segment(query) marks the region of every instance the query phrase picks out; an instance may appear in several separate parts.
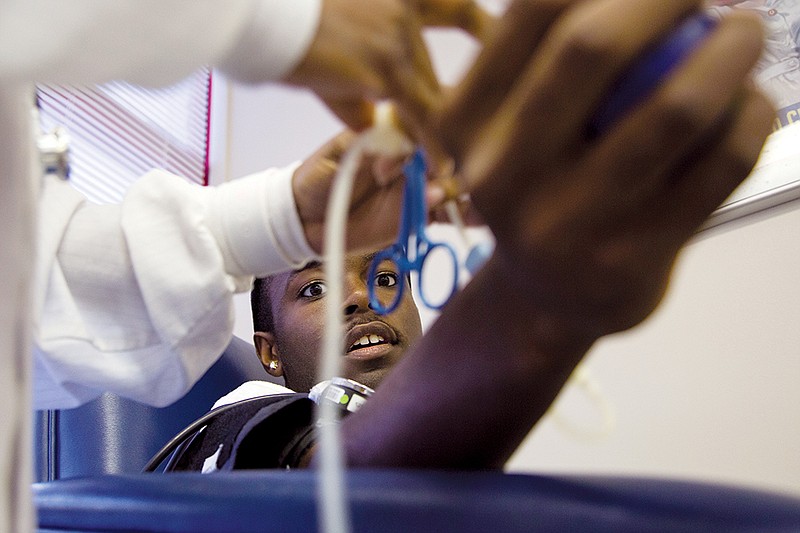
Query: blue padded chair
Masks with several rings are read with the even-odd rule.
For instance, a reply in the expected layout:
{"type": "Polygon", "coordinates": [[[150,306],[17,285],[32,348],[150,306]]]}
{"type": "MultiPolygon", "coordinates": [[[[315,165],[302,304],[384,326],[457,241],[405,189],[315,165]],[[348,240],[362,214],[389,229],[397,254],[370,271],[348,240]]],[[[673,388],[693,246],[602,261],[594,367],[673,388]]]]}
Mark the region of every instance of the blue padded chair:
{"type": "MultiPolygon", "coordinates": [[[[347,473],[354,532],[505,532],[575,532],[628,533],[665,532],[720,533],[795,533],[800,531],[800,500],[774,494],[715,485],[639,478],[582,477],[514,475],[497,472],[457,472],[386,470],[358,470],[347,473]]],[[[64,480],[34,485],[34,495],[41,531],[101,532],[136,531],[187,533],[316,531],[315,474],[310,471],[239,471],[207,475],[191,473],[123,475],[64,480]]]]}
{"type": "MultiPolygon", "coordinates": [[[[77,409],[39,414],[37,433],[38,482],[33,487],[40,532],[250,532],[316,531],[317,525],[315,472],[309,471],[260,471],[226,472],[207,475],[194,473],[138,474],[150,457],[179,430],[204,413],[217,398],[242,382],[267,376],[254,354],[253,346],[235,338],[221,359],[181,401],[161,410],[108,395],[77,409]]],[[[593,532],[800,533],[800,499],[759,491],[703,483],[637,478],[513,475],[500,472],[453,472],[394,470],[355,470],[346,475],[355,532],[593,532]]]]}
{"type": "Polygon", "coordinates": [[[254,380],[274,380],[266,372],[258,359],[253,345],[235,336],[220,358],[181,400],[165,408],[155,408],[108,393],[78,408],[65,410],[36,412],[35,417],[34,437],[35,481],[49,481],[71,477],[141,472],[148,461],[166,442],[186,426],[209,410],[215,401],[245,381],[254,380]]]}

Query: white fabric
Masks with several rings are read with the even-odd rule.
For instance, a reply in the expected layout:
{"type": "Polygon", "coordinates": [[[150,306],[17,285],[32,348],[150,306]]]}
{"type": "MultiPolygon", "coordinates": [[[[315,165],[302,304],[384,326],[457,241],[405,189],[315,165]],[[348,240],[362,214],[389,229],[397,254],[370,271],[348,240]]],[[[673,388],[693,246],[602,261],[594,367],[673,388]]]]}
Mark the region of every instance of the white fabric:
{"type": "Polygon", "coordinates": [[[294,391],[284,386],[275,383],[264,381],[249,381],[244,383],[229,393],[217,400],[212,407],[213,409],[236,402],[258,397],[280,394],[294,393],[294,391]]]}
{"type": "Polygon", "coordinates": [[[297,268],[315,254],[306,241],[302,225],[296,210],[290,180],[299,162],[281,171],[271,170],[265,173],[269,179],[265,180],[263,174],[257,174],[230,182],[221,188],[222,195],[210,203],[208,213],[211,230],[225,253],[226,272],[239,276],[264,275],[287,269],[287,265],[297,268]]]}
{"type": "Polygon", "coordinates": [[[300,267],[315,256],[304,239],[291,191],[292,167],[263,172],[213,188],[198,187],[164,171],[151,171],[133,186],[121,205],[91,205],[67,183],[48,175],[42,194],[40,273],[47,281],[35,341],[34,407],[41,409],[77,406],[107,391],[153,405],[164,406],[180,398],[215,361],[230,340],[234,321],[233,292],[250,289],[253,273],[262,275],[300,267]],[[298,242],[270,238],[277,228],[302,240],[298,242]]]}
{"type": "MultiPolygon", "coordinates": [[[[117,78],[152,85],[173,82],[202,64],[213,64],[244,78],[278,78],[288,73],[302,56],[316,29],[322,0],[222,0],[112,0],[3,0],[0,4],[0,118],[0,216],[3,232],[0,254],[0,386],[5,415],[0,434],[0,532],[33,530],[33,516],[29,492],[31,476],[30,377],[30,291],[34,268],[35,191],[40,181],[31,168],[31,139],[29,112],[33,99],[31,81],[91,83],[117,78]],[[278,19],[292,3],[293,17],[288,21],[278,19]],[[280,46],[274,47],[268,38],[280,32],[280,46]],[[261,34],[268,49],[255,53],[261,34]]],[[[187,369],[179,387],[183,387],[196,376],[197,368],[187,369]]],[[[45,233],[63,234],[61,227],[45,226],[45,233]]],[[[208,323],[207,327],[225,329],[228,324],[208,323]]],[[[80,396],[69,386],[68,397],[80,396]]],[[[140,333],[145,336],[151,331],[142,326],[140,333]]],[[[47,206],[60,212],[65,206],[47,206]]],[[[173,323],[164,330],[176,331],[173,323]]]]}
{"type": "Polygon", "coordinates": [[[284,77],[300,60],[315,34],[321,10],[321,0],[191,0],[116,0],[112,3],[96,0],[3,0],[0,14],[0,75],[5,79],[59,83],[83,83],[119,79],[150,85],[174,82],[205,63],[227,70],[237,79],[264,81],[284,77]]]}

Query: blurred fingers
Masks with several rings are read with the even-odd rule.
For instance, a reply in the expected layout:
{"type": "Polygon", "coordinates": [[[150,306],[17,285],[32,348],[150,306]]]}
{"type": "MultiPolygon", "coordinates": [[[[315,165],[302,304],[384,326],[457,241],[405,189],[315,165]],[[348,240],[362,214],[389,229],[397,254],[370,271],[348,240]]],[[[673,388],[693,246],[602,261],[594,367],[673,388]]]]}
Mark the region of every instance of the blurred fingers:
{"type": "Polygon", "coordinates": [[[453,92],[439,120],[441,131],[447,150],[456,157],[458,163],[476,135],[505,99],[518,78],[527,66],[531,56],[553,21],[575,0],[543,0],[535,2],[516,1],[508,9],[503,17],[495,23],[491,36],[464,80],[453,92]]]}
{"type": "Polygon", "coordinates": [[[595,2],[584,2],[572,8],[554,24],[538,55],[523,75],[509,99],[507,115],[516,122],[513,131],[523,133],[537,126],[548,134],[532,137],[530,147],[545,158],[563,153],[564,147],[576,147],[585,142],[586,132],[599,104],[613,90],[618,79],[652,46],[657,46],[667,33],[673,30],[687,14],[698,6],[697,0],[641,0],[634,2],[623,0],[603,0],[595,2]]]}
{"type": "Polygon", "coordinates": [[[370,100],[359,98],[324,98],[325,103],[332,112],[350,128],[356,131],[360,131],[367,128],[372,124],[374,108],[374,103],[370,100]]]}
{"type": "Polygon", "coordinates": [[[749,16],[730,18],[722,22],[717,29],[685,64],[681,65],[673,76],[662,85],[652,97],[601,142],[591,160],[598,169],[598,174],[609,177],[606,192],[622,191],[615,196],[622,201],[639,202],[659,193],[667,182],[674,181],[674,169],[690,158],[704,155],[710,135],[716,135],[715,130],[721,121],[727,118],[732,103],[738,98],[748,81],[749,73],[759,56],[762,42],[761,25],[749,16]]]}
{"type": "Polygon", "coordinates": [[[462,29],[471,35],[481,40],[487,36],[495,22],[494,18],[473,0],[419,0],[415,2],[415,7],[420,16],[424,26],[437,27],[456,27],[462,29]]]}
{"type": "Polygon", "coordinates": [[[376,183],[380,186],[386,186],[403,177],[403,169],[405,158],[381,156],[376,156],[371,166],[372,173],[376,183]]]}
{"type": "Polygon", "coordinates": [[[656,216],[669,217],[680,231],[690,235],[718,207],[751,172],[759,156],[766,138],[771,132],[775,111],[769,99],[752,87],[742,92],[731,109],[717,143],[705,156],[697,160],[671,188],[666,199],[659,202],[660,210],[656,216]]]}

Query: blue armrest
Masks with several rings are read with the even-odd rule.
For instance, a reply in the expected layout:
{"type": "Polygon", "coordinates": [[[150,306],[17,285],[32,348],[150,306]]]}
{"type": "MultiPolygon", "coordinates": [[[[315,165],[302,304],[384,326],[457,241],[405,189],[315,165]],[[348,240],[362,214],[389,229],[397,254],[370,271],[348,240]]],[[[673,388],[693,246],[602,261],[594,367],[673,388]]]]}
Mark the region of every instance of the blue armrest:
{"type": "MultiPolygon", "coordinates": [[[[767,492],[702,483],[639,478],[513,475],[496,472],[453,472],[386,470],[356,470],[346,474],[355,532],[539,532],[556,531],[638,533],[651,531],[743,533],[800,532],[800,499],[767,492]]],[[[41,531],[150,531],[163,532],[316,531],[315,474],[311,471],[246,471],[205,475],[194,473],[121,475],[38,483],[33,488],[41,531]]]]}

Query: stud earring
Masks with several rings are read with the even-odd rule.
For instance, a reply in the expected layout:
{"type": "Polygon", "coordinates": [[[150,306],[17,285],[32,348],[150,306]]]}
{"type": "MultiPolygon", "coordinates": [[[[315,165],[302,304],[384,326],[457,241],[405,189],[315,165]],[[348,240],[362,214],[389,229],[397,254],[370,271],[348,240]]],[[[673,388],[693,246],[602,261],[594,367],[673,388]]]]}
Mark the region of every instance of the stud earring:
{"type": "Polygon", "coordinates": [[[276,360],[272,360],[269,364],[269,368],[272,372],[273,371],[277,370],[278,366],[278,362],[276,360]]]}

